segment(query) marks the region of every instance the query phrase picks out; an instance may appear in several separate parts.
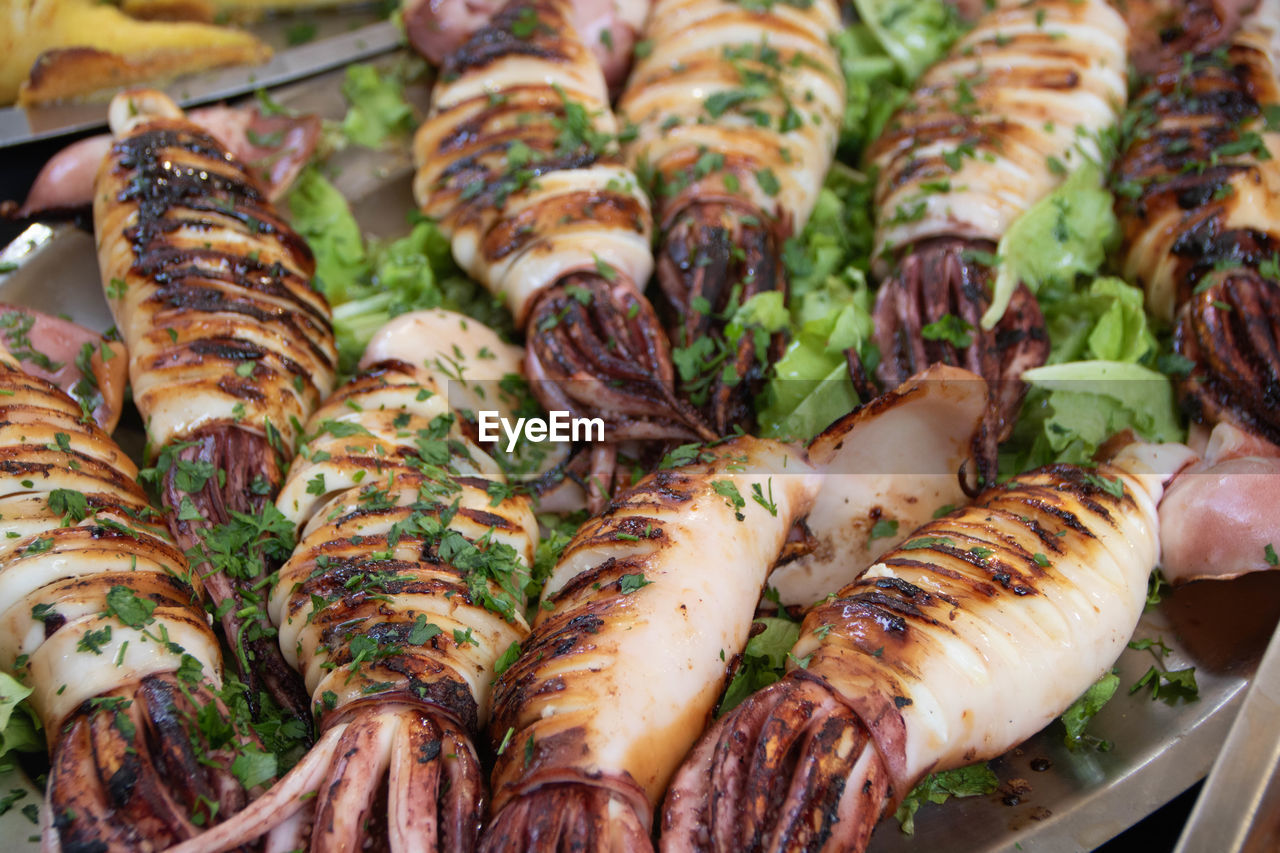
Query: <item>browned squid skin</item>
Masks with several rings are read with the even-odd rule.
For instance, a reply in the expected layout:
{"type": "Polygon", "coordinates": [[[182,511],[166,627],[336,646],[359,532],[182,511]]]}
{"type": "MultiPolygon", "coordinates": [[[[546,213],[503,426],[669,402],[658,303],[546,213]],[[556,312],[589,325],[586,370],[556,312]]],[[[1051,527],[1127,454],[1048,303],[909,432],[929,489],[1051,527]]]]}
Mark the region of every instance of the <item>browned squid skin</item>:
{"type": "MultiPolygon", "coordinates": [[[[231,717],[225,705],[206,685],[185,684],[171,673],[149,676],[99,697],[97,704],[87,704],[67,721],[52,757],[47,798],[61,851],[99,851],[103,853],[130,853],[142,849],[162,849],[199,834],[205,827],[240,812],[250,798],[230,769],[236,751],[210,741],[192,725],[201,709],[212,704],[222,720],[231,717]],[[101,701],[126,703],[119,712],[101,701]],[[122,724],[117,715],[121,714],[133,725],[122,724]]],[[[237,743],[260,746],[250,732],[236,732],[237,743]]]]}
{"type": "MultiPolygon", "coordinates": [[[[1150,310],[1175,324],[1174,349],[1193,363],[1189,375],[1178,383],[1184,407],[1192,418],[1207,425],[1228,421],[1276,443],[1280,438],[1280,286],[1275,273],[1264,271],[1280,251],[1280,209],[1272,202],[1280,173],[1272,159],[1280,148],[1280,136],[1263,125],[1262,108],[1280,98],[1265,34],[1248,31],[1255,25],[1249,18],[1225,48],[1192,56],[1172,55],[1145,83],[1134,103],[1137,129],[1116,164],[1117,209],[1129,251],[1125,269],[1145,286],[1150,310]],[[1231,154],[1219,154],[1252,132],[1266,151],[1247,145],[1231,154]]],[[[1182,27],[1191,32],[1197,19],[1195,4],[1185,9],[1182,27]]],[[[1258,11],[1274,17],[1275,8],[1269,4],[1258,11]]]]}
{"type": "Polygon", "coordinates": [[[1184,55],[1207,52],[1219,47],[1232,37],[1239,25],[1242,17],[1256,5],[1257,0],[1127,0],[1118,6],[1129,24],[1134,40],[1132,56],[1135,68],[1142,73],[1152,73],[1163,69],[1176,68],[1184,55]]]}
{"type": "Polygon", "coordinates": [[[991,267],[968,256],[969,252],[995,253],[990,242],[936,238],[915,248],[901,260],[896,274],[881,284],[874,311],[875,337],[881,359],[872,376],[855,348],[845,352],[850,376],[858,393],[868,400],[878,395],[880,388],[894,388],[931,364],[940,363],[962,367],[985,378],[990,389],[988,408],[975,449],[978,476],[984,484],[996,481],[997,443],[1009,436],[1027,389],[1019,377],[1024,370],[1041,365],[1047,360],[1050,344],[1043,316],[1036,298],[1020,283],[1000,321],[991,329],[983,329],[980,319],[990,305],[991,267]],[[968,325],[969,346],[959,346],[950,340],[925,340],[922,328],[949,315],[958,317],[968,325]]]}
{"type": "Polygon", "coordinates": [[[548,410],[577,411],[604,418],[612,433],[632,439],[705,440],[713,437],[694,410],[675,394],[675,376],[669,344],[651,304],[627,281],[610,280],[592,273],[574,273],[537,295],[530,313],[526,368],[540,402],[548,410]]]}
{"type": "MultiPolygon", "coordinates": [[[[786,277],[780,261],[785,232],[777,223],[741,202],[708,200],[692,203],[679,210],[665,230],[656,260],[656,275],[663,297],[669,339],[682,348],[709,334],[723,340],[723,323],[717,320],[758,294],[776,290],[786,294],[786,277]]],[[[763,387],[767,365],[779,357],[781,338],[776,336],[766,352],[758,352],[754,335],[743,335],[727,356],[726,365],[732,365],[734,380],[727,383],[722,369],[712,378],[701,410],[718,435],[730,434],[738,424],[748,429],[755,419],[753,402],[763,387]]]]}
{"type": "MultiPolygon", "coordinates": [[[[708,851],[810,850],[827,849],[863,850],[890,796],[890,777],[885,764],[873,747],[873,737],[858,715],[830,686],[798,669],[792,676],[763,689],[737,708],[715,729],[716,737],[704,737],[686,759],[682,777],[697,774],[709,781],[709,792],[695,795],[677,780],[664,803],[662,850],[708,851]],[[693,838],[677,838],[672,830],[690,810],[702,813],[693,838]]],[[[901,739],[902,731],[889,725],[889,736],[901,739]]]]}
{"type": "MultiPolygon", "coordinates": [[[[258,513],[279,487],[296,428],[331,385],[336,364],[329,313],[323,297],[309,288],[315,261],[308,247],[273,208],[259,179],[211,133],[163,108],[163,96],[146,92],[119,96],[137,99],[140,123],[119,135],[99,173],[95,202],[95,223],[108,295],[131,354],[130,375],[136,401],[165,468],[160,489],[174,535],[184,552],[198,554],[205,534],[237,513],[258,513]],[[182,488],[180,465],[210,462],[217,474],[191,493],[182,488]]],[[[308,700],[292,669],[285,664],[261,607],[260,577],[231,577],[204,568],[207,595],[235,657],[252,708],[263,690],[300,719],[308,719],[308,700]]]]}
{"type": "Polygon", "coordinates": [[[1193,419],[1203,423],[1233,422],[1275,444],[1280,444],[1280,329],[1275,318],[1280,317],[1280,285],[1252,270],[1236,271],[1214,282],[1209,288],[1193,297],[1180,312],[1174,338],[1175,350],[1195,363],[1187,377],[1179,382],[1183,405],[1193,419]]]}
{"type": "Polygon", "coordinates": [[[507,303],[526,334],[528,375],[543,406],[603,420],[609,439],[709,439],[715,437],[693,408],[677,399],[667,337],[642,291],[652,270],[650,211],[633,175],[622,164],[616,145],[617,130],[598,65],[573,27],[569,7],[560,0],[512,0],[447,59],[434,93],[435,107],[415,139],[415,196],[426,214],[440,219],[461,266],[507,303]],[[524,167],[515,168],[506,153],[517,144],[530,154],[524,167]]]}

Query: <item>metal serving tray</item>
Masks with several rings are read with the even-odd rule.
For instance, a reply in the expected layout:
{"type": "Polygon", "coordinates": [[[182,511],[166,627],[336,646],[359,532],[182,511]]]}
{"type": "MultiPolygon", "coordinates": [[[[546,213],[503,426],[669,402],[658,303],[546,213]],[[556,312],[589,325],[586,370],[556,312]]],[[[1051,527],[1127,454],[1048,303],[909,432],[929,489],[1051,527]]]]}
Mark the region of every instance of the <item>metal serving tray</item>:
{"type": "MultiPolygon", "coordinates": [[[[1163,602],[1145,613],[1134,638],[1161,638],[1173,651],[1159,663],[1169,671],[1195,665],[1200,699],[1171,705],[1151,700],[1146,688],[1131,696],[1127,691],[1156,660],[1152,652],[1126,650],[1117,664],[1121,685],[1115,697],[1090,724],[1089,733],[1114,743],[1113,750],[1070,752],[1063,744],[1063,731],[1057,722],[991,764],[1003,784],[997,794],[922,806],[915,819],[915,835],[905,836],[891,817],[874,834],[869,850],[875,853],[967,853],[1018,850],[1052,853],[1091,850],[1126,829],[1204,777],[1213,763],[1280,616],[1280,573],[1265,573],[1227,582],[1199,582],[1166,594],[1163,602]]],[[[17,265],[9,274],[0,273],[0,300],[22,303],[47,312],[62,313],[92,328],[105,329],[112,323],[101,292],[92,237],[67,225],[55,228],[34,225],[0,253],[0,263],[17,265]]],[[[354,148],[340,153],[329,164],[337,185],[353,203],[353,209],[368,233],[392,237],[408,232],[410,162],[407,147],[377,152],[354,148]]],[[[282,104],[334,118],[343,115],[340,70],[273,92],[282,104]]],[[[38,844],[13,843],[38,831],[19,810],[40,797],[25,776],[0,776],[0,796],[18,786],[30,793],[0,819],[0,833],[10,851],[36,851],[38,844]]],[[[129,450],[141,449],[136,418],[116,433],[129,450]]],[[[424,93],[416,90],[410,97],[423,103],[424,93]]]]}

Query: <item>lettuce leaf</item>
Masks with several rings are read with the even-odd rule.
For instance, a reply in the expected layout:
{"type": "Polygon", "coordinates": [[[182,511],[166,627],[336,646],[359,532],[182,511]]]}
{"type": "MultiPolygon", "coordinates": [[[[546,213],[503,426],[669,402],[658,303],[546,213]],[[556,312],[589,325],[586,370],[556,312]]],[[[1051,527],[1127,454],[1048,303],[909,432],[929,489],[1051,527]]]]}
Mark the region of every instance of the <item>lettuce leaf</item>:
{"type": "Polygon", "coordinates": [[[1091,274],[1097,271],[1119,237],[1119,226],[1113,211],[1111,194],[1103,184],[1102,170],[1093,162],[1085,161],[1052,192],[1031,207],[1011,225],[999,242],[997,253],[999,262],[991,305],[982,318],[983,328],[992,328],[1002,317],[1019,282],[1024,283],[1034,293],[1050,282],[1072,282],[1078,274],[1091,274]]]}
{"type": "Polygon", "coordinates": [[[854,0],[854,6],[863,22],[879,44],[903,72],[909,81],[915,80],[965,31],[954,5],[936,0],[854,0]]]}
{"type": "Polygon", "coordinates": [[[1114,277],[1100,277],[1091,282],[1086,289],[1059,297],[1046,293],[1042,295],[1041,302],[1052,346],[1048,363],[1060,363],[1084,359],[1138,363],[1145,363],[1157,352],[1159,344],[1151,329],[1143,307],[1144,295],[1142,290],[1114,277]]]}
{"type": "Polygon", "coordinates": [[[371,273],[372,263],[367,253],[360,228],[342,193],[313,166],[301,172],[288,195],[287,202],[292,226],[306,239],[316,259],[315,287],[326,295],[332,306],[368,294],[362,286],[371,273]]]}
{"type": "Polygon", "coordinates": [[[806,321],[774,367],[774,373],[763,394],[764,405],[757,417],[762,436],[808,440],[857,406],[860,401],[849,378],[844,353],[849,347],[867,348],[872,328],[870,310],[872,297],[861,275],[850,267],[846,277],[832,277],[829,281],[830,294],[822,298],[844,305],[806,321]]]}
{"type": "Polygon", "coordinates": [[[1129,428],[1144,439],[1158,442],[1183,440],[1185,433],[1178,416],[1172,384],[1167,376],[1137,363],[1090,360],[1049,365],[1024,372],[1023,379],[1032,386],[1011,440],[1002,451],[1001,470],[1018,472],[1053,462],[1089,465],[1099,446],[1116,433],[1129,428]]]}
{"type": "Polygon", "coordinates": [[[861,20],[832,35],[831,42],[837,50],[846,84],[846,102],[840,142],[841,153],[847,162],[858,162],[867,144],[878,136],[893,112],[908,99],[914,81],[922,71],[943,55],[964,28],[950,4],[939,0],[858,0],[855,4],[861,20]]]}
{"type": "Polygon", "coordinates": [[[351,373],[373,334],[387,321],[404,312],[439,307],[460,311],[509,336],[514,332],[511,315],[496,298],[470,280],[453,262],[449,242],[434,222],[418,217],[407,235],[384,244],[365,240],[345,198],[316,168],[303,171],[288,198],[293,227],[307,239],[316,258],[315,288],[324,294],[332,307],[342,373],[351,373]]]}
{"type": "Polygon", "coordinates": [[[390,136],[411,131],[414,124],[413,110],[403,96],[404,85],[395,73],[383,73],[370,64],[349,65],[340,90],[350,104],[341,126],[343,134],[353,143],[372,148],[380,147],[390,136]]]}
{"type": "Polygon", "coordinates": [[[33,691],[7,674],[0,672],[0,772],[14,768],[12,752],[36,752],[46,748],[38,721],[29,707],[22,702],[33,691]]]}
{"type": "Polygon", "coordinates": [[[788,619],[775,617],[761,617],[754,621],[765,626],[764,631],[754,636],[748,641],[738,666],[717,711],[718,717],[735,707],[752,693],[779,680],[784,673],[787,656],[799,637],[800,625],[788,619]]]}

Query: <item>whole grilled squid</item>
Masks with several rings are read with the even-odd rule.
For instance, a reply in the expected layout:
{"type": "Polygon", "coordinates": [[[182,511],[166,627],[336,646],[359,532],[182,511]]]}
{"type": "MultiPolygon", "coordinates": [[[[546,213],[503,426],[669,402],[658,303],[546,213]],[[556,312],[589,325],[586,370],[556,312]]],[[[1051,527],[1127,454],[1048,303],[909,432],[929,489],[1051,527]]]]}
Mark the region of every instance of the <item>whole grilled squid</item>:
{"type": "Polygon", "coordinates": [[[484,778],[472,737],[488,718],[490,683],[498,656],[526,636],[525,589],[539,532],[527,498],[510,496],[499,467],[462,433],[446,401],[444,379],[400,361],[377,363],[337,391],[307,423],[307,436],[276,504],[300,529],[300,543],[270,589],[269,606],[284,655],[304,676],[322,732],[319,741],[287,776],[235,819],[176,850],[180,853],[233,849],[267,833],[269,849],[293,849],[308,843],[312,851],[356,851],[372,841],[395,850],[473,850],[484,811],[484,778]]]}
{"type": "Polygon", "coordinates": [[[726,663],[743,649],[763,584],[795,521],[808,512],[821,480],[798,451],[776,442],[744,437],[690,454],[684,467],[656,471],[616,498],[603,514],[587,522],[567,546],[546,584],[534,628],[518,659],[500,675],[495,687],[490,735],[499,752],[493,774],[493,818],[480,844],[485,851],[632,850],[648,848],[652,812],[682,756],[703,729],[725,682],[726,663]]]}
{"type": "Polygon", "coordinates": [[[197,596],[201,582],[170,538],[161,515],[152,510],[139,484],[135,465],[69,397],[47,381],[25,374],[11,355],[0,348],[0,531],[0,665],[32,689],[30,700],[48,735],[51,759],[43,830],[45,850],[117,852],[168,847],[235,813],[249,797],[231,765],[243,750],[261,751],[253,732],[239,729],[217,694],[222,685],[221,652],[197,596]]]}
{"type": "Polygon", "coordinates": [[[882,357],[873,378],[854,349],[847,352],[851,377],[860,394],[874,397],[874,381],[891,388],[935,361],[958,365],[985,377],[992,392],[985,451],[978,460],[984,481],[994,482],[996,443],[1009,435],[1025,391],[1020,373],[1045,362],[1050,348],[1040,308],[1026,287],[1019,285],[1007,306],[996,306],[999,322],[982,323],[992,306],[992,257],[997,244],[1012,222],[1060,183],[1063,175],[1087,157],[1097,158],[1096,134],[1114,124],[1125,101],[1128,30],[1122,17],[1103,0],[1004,0],[986,12],[943,60],[923,74],[909,103],[897,112],[866,156],[877,169],[876,273],[885,277],[877,294],[875,339],[882,357]],[[967,343],[946,335],[925,334],[927,326],[948,319],[963,329],[967,343]]]}
{"type": "Polygon", "coordinates": [[[432,113],[416,134],[414,194],[424,213],[438,220],[451,239],[454,257],[471,276],[505,300],[527,339],[526,370],[544,407],[603,419],[610,439],[686,439],[714,437],[695,412],[676,398],[669,345],[651,306],[641,293],[653,269],[648,200],[617,152],[618,130],[598,63],[576,33],[563,0],[513,0],[448,58],[434,91],[432,113]]]}
{"type": "Polygon", "coordinates": [[[844,76],[829,36],[841,27],[838,4],[833,0],[793,3],[744,4],[726,0],[657,0],[644,33],[652,51],[639,59],[619,103],[619,113],[636,126],[635,138],[624,146],[629,164],[650,184],[659,226],[658,279],[666,304],[668,333],[674,347],[705,347],[694,370],[682,374],[682,393],[700,407],[719,435],[754,423],[753,396],[758,393],[777,348],[759,352],[752,333],[729,341],[725,327],[737,308],[759,293],[787,290],[781,256],[784,239],[805,227],[833,158],[844,109],[844,76]]]}
{"type": "Polygon", "coordinates": [[[1141,614],[1158,549],[1156,510],[1166,473],[1177,469],[1188,453],[1181,445],[1132,445],[1092,471],[1061,464],[1020,475],[982,495],[972,505],[923,526],[855,581],[808,611],[785,678],[750,697],[715,724],[685,761],[666,796],[662,849],[732,851],[858,851],[864,848],[875,825],[924,775],[997,756],[1049,723],[1094,682],[1123,650],[1141,614]]]}
{"type": "MultiPolygon", "coordinates": [[[[120,94],[111,102],[110,119],[116,140],[98,174],[93,213],[100,266],[107,299],[130,354],[129,372],[134,401],[145,421],[150,450],[163,474],[161,491],[174,535],[183,550],[202,549],[210,529],[229,521],[235,513],[261,513],[278,487],[302,422],[332,387],[337,361],[328,306],[310,285],[315,262],[306,244],[277,214],[254,175],[205,130],[186,120],[167,96],[149,89],[120,94]]],[[[257,586],[265,567],[247,566],[232,574],[206,567],[199,558],[205,588],[253,701],[263,686],[283,705],[305,716],[306,699],[279,653],[257,586]]]]}
{"type": "Polygon", "coordinates": [[[1124,274],[1146,288],[1148,310],[1162,321],[1176,323],[1174,348],[1194,364],[1179,386],[1192,419],[1211,425],[1225,421],[1280,444],[1280,223],[1280,135],[1263,114],[1280,105],[1275,52],[1280,19],[1280,3],[1264,0],[1223,48],[1186,56],[1168,54],[1162,71],[1147,80],[1132,102],[1136,130],[1116,165],[1117,211],[1125,233],[1124,274]]]}

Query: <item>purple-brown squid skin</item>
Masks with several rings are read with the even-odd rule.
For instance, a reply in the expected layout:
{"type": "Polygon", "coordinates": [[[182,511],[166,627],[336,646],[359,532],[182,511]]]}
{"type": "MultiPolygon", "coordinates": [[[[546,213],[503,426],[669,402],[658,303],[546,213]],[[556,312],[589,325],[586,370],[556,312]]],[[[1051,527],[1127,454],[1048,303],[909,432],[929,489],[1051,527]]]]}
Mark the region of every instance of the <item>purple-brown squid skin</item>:
{"type": "MultiPolygon", "coordinates": [[[[884,763],[859,715],[827,683],[800,673],[763,689],[713,727],[714,736],[704,736],[686,759],[664,800],[661,851],[703,851],[820,850],[863,850],[890,797],[890,778],[884,763]]],[[[901,727],[891,727],[891,734],[901,738],[901,727]]]]}
{"type": "Polygon", "coordinates": [[[652,307],[630,281],[611,281],[597,274],[573,273],[536,296],[530,316],[530,329],[541,330],[528,339],[525,370],[544,409],[580,412],[605,419],[609,434],[621,440],[644,439],[687,441],[709,440],[715,437],[692,407],[675,395],[675,373],[668,343],[652,307]]]}
{"type": "MultiPolygon", "coordinates": [[[[89,703],[66,722],[52,758],[47,796],[51,822],[45,833],[56,832],[58,850],[71,851],[97,850],[103,853],[129,853],[141,849],[163,849],[200,834],[210,825],[238,813],[250,798],[230,768],[236,752],[210,743],[190,731],[197,712],[206,705],[215,705],[224,719],[230,715],[220,699],[205,686],[185,684],[172,674],[148,676],[89,703]],[[114,701],[122,704],[124,711],[112,711],[114,701]],[[119,721],[122,713],[132,726],[119,721]]],[[[252,734],[238,733],[241,743],[261,748],[252,734]]]]}
{"type": "MultiPolygon", "coordinates": [[[[284,466],[280,454],[264,436],[232,426],[218,425],[196,431],[182,442],[161,482],[161,501],[170,508],[169,525],[184,554],[200,554],[205,533],[232,520],[232,513],[259,515],[282,483],[284,466]],[[181,487],[183,465],[211,465],[213,470],[226,472],[221,484],[217,476],[210,477],[195,493],[181,487]],[[182,508],[184,500],[199,513],[200,519],[188,517],[173,508],[182,508]]],[[[258,690],[266,690],[280,706],[309,722],[309,700],[297,674],[282,658],[275,636],[275,630],[260,607],[263,595],[254,588],[262,577],[234,578],[218,571],[204,572],[203,583],[225,637],[235,638],[232,647],[242,679],[249,688],[247,697],[253,709],[259,706],[258,690]],[[261,611],[247,618],[243,614],[246,608],[261,611]]],[[[264,575],[275,567],[264,565],[264,575]]]]}
{"type": "MultiPolygon", "coordinates": [[[[731,433],[737,425],[747,429],[754,421],[754,401],[764,386],[767,367],[781,355],[782,336],[774,334],[764,352],[758,350],[755,336],[746,333],[732,346],[724,337],[723,322],[719,320],[757,294],[778,291],[786,298],[786,275],[780,259],[785,236],[782,228],[740,201],[709,200],[692,203],[675,213],[665,230],[656,260],[656,273],[667,321],[667,334],[675,346],[687,348],[701,338],[712,336],[725,353],[722,367],[703,379],[689,396],[702,396],[701,410],[717,436],[731,433]]],[[[699,373],[706,373],[705,365],[699,365],[699,373]]]]}
{"type": "Polygon", "coordinates": [[[991,268],[978,258],[991,256],[995,248],[986,242],[934,238],[913,249],[900,262],[897,273],[880,285],[874,310],[875,340],[881,357],[872,378],[855,347],[845,353],[853,386],[865,400],[876,397],[880,387],[893,388],[933,363],[960,366],[986,379],[989,387],[988,411],[975,446],[978,480],[984,485],[996,480],[998,442],[1009,437],[1027,388],[1020,378],[1022,371],[1045,364],[1051,344],[1037,299],[1020,283],[1000,321],[991,329],[982,328],[981,318],[990,305],[991,268]],[[924,328],[949,316],[956,317],[965,324],[959,338],[925,339],[924,328]]]}
{"type": "MultiPolygon", "coordinates": [[[[1280,134],[1268,125],[1263,111],[1280,100],[1268,33],[1280,23],[1280,9],[1268,0],[1215,50],[1183,55],[1167,47],[1165,61],[1143,82],[1133,102],[1135,130],[1114,166],[1113,184],[1118,189],[1116,209],[1125,236],[1125,273],[1145,287],[1149,311],[1174,326],[1174,350],[1190,362],[1188,374],[1177,382],[1184,408],[1193,420],[1212,426],[1226,421],[1275,443],[1280,441],[1280,274],[1274,263],[1280,251],[1280,206],[1274,202],[1280,181],[1280,134]]],[[[1197,5],[1182,10],[1181,26],[1189,33],[1195,30],[1197,5]]]]}

